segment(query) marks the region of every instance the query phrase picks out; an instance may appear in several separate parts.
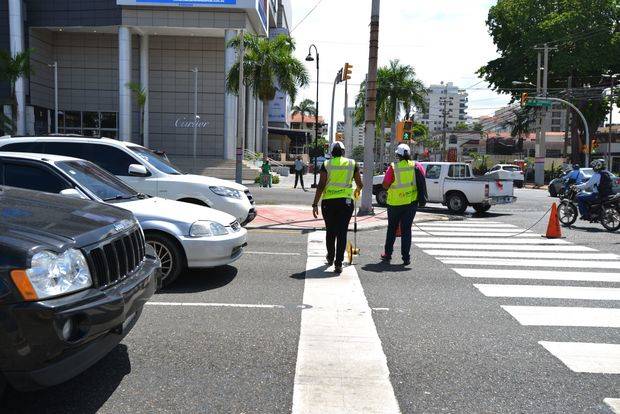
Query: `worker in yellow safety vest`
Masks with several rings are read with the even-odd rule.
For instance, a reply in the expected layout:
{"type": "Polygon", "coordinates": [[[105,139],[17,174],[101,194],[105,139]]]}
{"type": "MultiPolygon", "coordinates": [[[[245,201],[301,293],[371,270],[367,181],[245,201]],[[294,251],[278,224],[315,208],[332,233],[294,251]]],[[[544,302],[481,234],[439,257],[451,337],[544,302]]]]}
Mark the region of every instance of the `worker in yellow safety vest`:
{"type": "Polygon", "coordinates": [[[393,248],[395,242],[397,229],[400,224],[401,232],[401,252],[404,266],[410,265],[411,259],[410,253],[411,247],[411,231],[417,208],[420,193],[425,194],[425,190],[423,167],[411,159],[411,151],[408,145],[400,144],[396,151],[397,162],[391,164],[386,173],[382,186],[387,190],[388,218],[388,226],[384,253],[380,256],[383,261],[390,262],[392,258],[393,248]],[[421,192],[419,186],[424,186],[421,192]]]}
{"type": "Polygon", "coordinates": [[[334,265],[334,270],[337,275],[341,273],[347,241],[347,232],[354,208],[353,197],[358,198],[363,186],[359,169],[355,161],[344,157],[345,147],[342,142],[336,141],[330,145],[331,159],[325,161],[320,170],[320,178],[312,207],[314,217],[318,219],[318,203],[322,198],[321,211],[326,225],[327,265],[334,265]],[[355,181],[357,188],[353,191],[352,181],[355,181]]]}

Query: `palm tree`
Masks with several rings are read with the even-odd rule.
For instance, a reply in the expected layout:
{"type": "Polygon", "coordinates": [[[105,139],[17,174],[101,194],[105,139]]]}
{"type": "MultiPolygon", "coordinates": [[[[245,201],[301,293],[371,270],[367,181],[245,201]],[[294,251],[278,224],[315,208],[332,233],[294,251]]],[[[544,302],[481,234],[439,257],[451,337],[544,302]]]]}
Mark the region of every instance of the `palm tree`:
{"type": "MultiPolygon", "coordinates": [[[[296,97],[298,88],[308,85],[309,77],[304,64],[293,56],[295,44],[291,37],[281,34],[273,38],[264,38],[251,34],[247,34],[242,38],[238,36],[230,41],[227,46],[238,49],[242,41],[245,49],[244,62],[244,83],[252,89],[254,93],[263,103],[263,126],[262,137],[264,158],[267,159],[268,145],[269,102],[274,99],[278,89],[288,94],[293,102],[296,97]]],[[[239,87],[239,62],[236,62],[231,68],[227,75],[227,90],[238,95],[239,87]]]]}
{"type": "Polygon", "coordinates": [[[518,138],[518,148],[521,153],[523,150],[523,142],[524,140],[523,135],[527,136],[531,131],[531,125],[533,121],[530,110],[528,108],[523,110],[513,110],[513,116],[510,120],[505,123],[505,126],[509,127],[511,131],[511,136],[514,138],[518,138]]]}
{"type": "Polygon", "coordinates": [[[30,56],[34,49],[26,49],[26,50],[13,56],[6,50],[0,50],[0,81],[4,81],[8,83],[10,89],[9,96],[11,108],[11,123],[7,122],[6,117],[2,117],[5,125],[10,127],[13,135],[16,135],[17,123],[17,101],[15,85],[18,80],[23,77],[30,77],[32,73],[30,62],[30,56]]]}
{"type": "Polygon", "coordinates": [[[130,90],[136,97],[138,105],[140,109],[140,131],[141,143],[145,146],[144,139],[144,127],[145,117],[144,108],[146,104],[147,98],[147,94],[145,88],[142,87],[140,83],[136,82],[128,82],[126,85],[130,90]]]}
{"type": "Polygon", "coordinates": [[[292,106],[292,115],[295,116],[299,114],[301,115],[301,120],[302,120],[300,129],[305,129],[305,119],[306,115],[310,116],[314,116],[316,112],[315,104],[313,100],[309,99],[306,99],[302,101],[297,105],[292,106]]]}

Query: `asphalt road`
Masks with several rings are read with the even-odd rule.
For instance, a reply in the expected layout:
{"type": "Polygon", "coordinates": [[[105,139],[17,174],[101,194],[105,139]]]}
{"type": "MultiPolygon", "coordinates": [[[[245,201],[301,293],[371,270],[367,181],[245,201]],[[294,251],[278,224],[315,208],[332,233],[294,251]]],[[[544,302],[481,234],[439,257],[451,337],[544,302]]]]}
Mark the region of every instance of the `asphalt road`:
{"type": "MultiPolygon", "coordinates": [[[[371,309],[370,332],[381,340],[377,356],[387,362],[390,388],[402,413],[613,413],[604,399],[620,397],[620,374],[598,372],[589,365],[583,373],[559,360],[560,351],[550,351],[538,342],[620,344],[618,314],[585,321],[584,326],[561,326],[543,321],[536,325],[525,322],[516,311],[536,307],[575,307],[617,311],[619,280],[565,280],[569,273],[584,272],[591,278],[620,277],[619,262],[611,259],[591,259],[612,268],[565,267],[573,258],[539,266],[534,259],[510,265],[482,264],[487,259],[448,256],[438,239],[428,242],[443,252],[423,253],[431,248],[414,247],[412,266],[402,267],[396,254],[393,266],[379,263],[385,231],[377,230],[359,233],[358,245],[362,251],[348,283],[360,283],[361,290],[344,287],[371,309]],[[616,288],[606,300],[552,298],[538,292],[539,297],[518,297],[513,287],[504,298],[482,294],[480,284],[616,288]],[[472,278],[462,276],[457,270],[514,271],[518,279],[472,278]],[[557,279],[544,280],[535,278],[547,271],[559,271],[557,279]]],[[[329,298],[330,291],[343,288],[344,279],[316,268],[321,280],[307,279],[309,234],[291,231],[251,231],[246,255],[231,266],[185,274],[174,286],[156,295],[145,309],[135,328],[114,351],[80,376],[60,386],[33,393],[7,392],[0,404],[1,413],[181,413],[291,413],[294,395],[305,395],[295,372],[299,363],[330,358],[319,349],[314,353],[297,354],[302,325],[308,327],[308,313],[317,297],[325,300],[324,307],[341,306],[345,299],[329,298]]],[[[543,216],[552,201],[543,190],[517,190],[518,204],[494,208],[480,217],[471,211],[466,218],[445,216],[452,221],[422,227],[431,234],[445,226],[453,235],[471,230],[492,261],[495,246],[522,244],[524,239],[539,243],[540,237],[519,238],[483,236],[494,227],[513,233],[528,228],[543,216]]],[[[600,253],[577,250],[588,247],[604,253],[619,253],[620,235],[603,232],[601,226],[587,223],[565,232],[563,247],[584,255],[600,253]]],[[[252,189],[259,204],[288,204],[311,203],[312,192],[273,189],[252,189]]],[[[344,366],[356,351],[339,359],[324,376],[347,376],[344,366]]],[[[535,255],[554,245],[518,245],[535,255]]],[[[544,234],[547,216],[531,231],[544,234]]],[[[313,401],[319,407],[328,399],[329,392],[325,392],[313,401]]],[[[467,241],[454,249],[477,249],[467,241]]],[[[425,211],[446,213],[445,208],[436,206],[425,211]]],[[[418,240],[433,238],[422,233],[414,235],[418,240]]],[[[354,369],[364,370],[365,358],[354,369]]],[[[357,397],[371,399],[372,391],[357,397]]],[[[603,366],[619,366],[618,360],[603,366]]]]}

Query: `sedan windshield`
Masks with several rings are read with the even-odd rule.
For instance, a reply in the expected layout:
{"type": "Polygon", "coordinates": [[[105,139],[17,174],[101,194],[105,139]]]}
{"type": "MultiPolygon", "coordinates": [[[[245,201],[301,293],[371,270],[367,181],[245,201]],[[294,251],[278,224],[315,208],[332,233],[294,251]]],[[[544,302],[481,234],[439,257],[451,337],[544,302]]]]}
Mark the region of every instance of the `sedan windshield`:
{"type": "Polygon", "coordinates": [[[75,181],[94,195],[103,201],[126,200],[140,197],[140,194],[114,176],[89,161],[70,161],[60,162],[56,165],[75,181]]]}
{"type": "Polygon", "coordinates": [[[151,150],[143,147],[137,146],[129,146],[128,148],[144,160],[151,164],[155,168],[164,173],[172,175],[181,175],[184,174],[167,159],[151,150]]]}

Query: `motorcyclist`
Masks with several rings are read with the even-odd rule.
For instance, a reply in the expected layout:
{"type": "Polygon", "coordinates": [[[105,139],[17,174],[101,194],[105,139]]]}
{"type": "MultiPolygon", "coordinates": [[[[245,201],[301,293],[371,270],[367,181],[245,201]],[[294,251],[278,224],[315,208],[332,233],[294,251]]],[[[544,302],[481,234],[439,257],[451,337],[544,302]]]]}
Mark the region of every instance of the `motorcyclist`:
{"type": "Polygon", "coordinates": [[[574,185],[573,187],[579,190],[587,190],[577,195],[579,211],[583,220],[589,220],[589,204],[590,204],[613,194],[612,185],[612,181],[610,173],[606,169],[606,163],[604,159],[599,159],[592,161],[591,166],[594,171],[594,173],[588,181],[578,185],[574,185]]]}
{"type": "Polygon", "coordinates": [[[567,174],[564,179],[565,184],[564,189],[565,193],[572,185],[577,185],[582,184],[585,178],[584,174],[581,171],[579,163],[572,166],[572,171],[567,174]]]}

